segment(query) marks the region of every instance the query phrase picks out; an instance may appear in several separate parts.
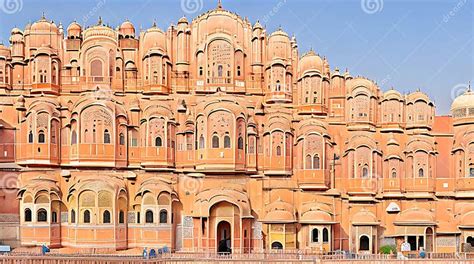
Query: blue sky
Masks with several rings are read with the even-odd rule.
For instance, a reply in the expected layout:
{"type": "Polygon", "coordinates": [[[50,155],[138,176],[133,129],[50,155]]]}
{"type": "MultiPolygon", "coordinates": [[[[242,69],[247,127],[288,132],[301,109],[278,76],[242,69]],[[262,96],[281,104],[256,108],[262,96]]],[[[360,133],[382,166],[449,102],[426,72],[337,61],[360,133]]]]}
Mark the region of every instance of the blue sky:
{"type": "MultiPolygon", "coordinates": [[[[333,70],[337,66],[342,70],[348,68],[353,76],[362,75],[378,82],[384,91],[393,87],[405,93],[419,89],[429,94],[437,106],[437,114],[448,114],[452,98],[461,92],[474,77],[474,1],[470,0],[315,0],[223,0],[223,7],[248,18],[253,22],[259,19],[267,28],[267,32],[272,32],[280,26],[291,35],[296,35],[301,54],[311,48],[327,58],[333,70]]],[[[95,24],[98,16],[102,16],[105,23],[115,27],[127,18],[134,23],[137,29],[149,27],[155,18],[160,28],[165,29],[184,15],[191,19],[217,5],[217,0],[137,0],[130,1],[108,0],[72,0],[66,1],[40,0],[0,0],[0,41],[7,43],[11,28],[16,26],[22,29],[28,21],[37,21],[44,11],[47,18],[53,20],[57,23],[62,22],[65,27],[74,20],[87,25],[95,24]]]]}

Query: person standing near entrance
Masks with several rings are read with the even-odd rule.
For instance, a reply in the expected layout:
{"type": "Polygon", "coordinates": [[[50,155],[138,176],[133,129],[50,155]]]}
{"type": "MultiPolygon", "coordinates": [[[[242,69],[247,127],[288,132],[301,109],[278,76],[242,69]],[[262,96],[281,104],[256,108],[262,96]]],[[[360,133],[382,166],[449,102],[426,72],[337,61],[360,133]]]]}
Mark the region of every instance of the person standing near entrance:
{"type": "Polygon", "coordinates": [[[401,244],[401,250],[400,250],[405,257],[408,257],[408,255],[411,250],[411,246],[406,240],[405,242],[401,244]]]}

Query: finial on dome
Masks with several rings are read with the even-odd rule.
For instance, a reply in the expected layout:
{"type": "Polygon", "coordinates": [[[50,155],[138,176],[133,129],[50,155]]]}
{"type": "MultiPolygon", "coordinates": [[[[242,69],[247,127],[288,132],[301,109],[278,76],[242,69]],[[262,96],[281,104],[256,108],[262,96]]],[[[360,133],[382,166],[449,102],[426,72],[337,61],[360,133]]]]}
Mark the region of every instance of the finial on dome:
{"type": "Polygon", "coordinates": [[[44,10],[42,13],[41,19],[44,20],[46,19],[44,10]]]}
{"type": "Polygon", "coordinates": [[[467,92],[472,92],[471,87],[471,81],[468,81],[468,87],[467,92]]]}
{"type": "Polygon", "coordinates": [[[157,27],[156,19],[154,19],[153,22],[152,27],[155,28],[157,27]]]}
{"type": "Polygon", "coordinates": [[[102,18],[103,17],[99,16],[97,25],[100,26],[103,24],[102,18]]]}
{"type": "Polygon", "coordinates": [[[218,0],[217,9],[222,9],[223,8],[222,5],[222,0],[218,0]]]}

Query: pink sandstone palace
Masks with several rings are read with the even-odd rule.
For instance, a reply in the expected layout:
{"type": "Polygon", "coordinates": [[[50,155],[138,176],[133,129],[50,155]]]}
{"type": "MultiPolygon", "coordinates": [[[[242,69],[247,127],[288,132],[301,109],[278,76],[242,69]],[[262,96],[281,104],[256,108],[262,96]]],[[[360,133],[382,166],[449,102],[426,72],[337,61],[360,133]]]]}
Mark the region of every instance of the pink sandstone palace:
{"type": "Polygon", "coordinates": [[[474,93],[469,90],[452,102],[452,116],[436,116],[434,104],[427,95],[419,91],[404,95],[393,89],[385,92],[373,81],[330,68],[328,60],[311,51],[300,55],[296,40],[280,29],[269,35],[258,21],[254,24],[219,6],[189,21],[184,17],[164,31],[155,25],[138,33],[128,20],[115,29],[100,22],[86,29],[74,21],[65,29],[44,17],[22,29],[11,30],[10,47],[0,46],[0,188],[0,241],[24,247],[46,244],[53,248],[107,248],[117,250],[136,248],[168,247],[171,251],[246,252],[273,249],[325,252],[344,250],[355,252],[377,253],[382,246],[409,243],[413,252],[422,248],[429,252],[461,252],[474,246],[474,93]]]}

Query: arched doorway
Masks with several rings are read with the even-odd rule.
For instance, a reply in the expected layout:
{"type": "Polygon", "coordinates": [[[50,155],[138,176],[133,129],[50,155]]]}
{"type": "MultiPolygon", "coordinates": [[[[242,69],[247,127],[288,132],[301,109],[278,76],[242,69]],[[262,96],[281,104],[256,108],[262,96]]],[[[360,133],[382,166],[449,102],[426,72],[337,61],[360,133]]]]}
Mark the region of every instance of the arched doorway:
{"type": "Polygon", "coordinates": [[[230,223],[226,221],[220,221],[217,227],[217,232],[216,236],[217,240],[217,252],[220,253],[231,253],[232,251],[232,244],[231,227],[230,223]]]}
{"type": "Polygon", "coordinates": [[[370,249],[370,240],[368,236],[364,235],[362,235],[359,239],[359,250],[362,251],[369,251],[370,249]]]}
{"type": "Polygon", "coordinates": [[[426,249],[424,249],[428,252],[433,252],[433,241],[434,237],[433,233],[434,233],[432,228],[431,227],[427,227],[425,232],[426,240],[426,249]]]}
{"type": "Polygon", "coordinates": [[[272,242],[271,247],[272,249],[281,250],[283,249],[283,246],[280,242],[276,241],[274,242],[272,242]]]}

